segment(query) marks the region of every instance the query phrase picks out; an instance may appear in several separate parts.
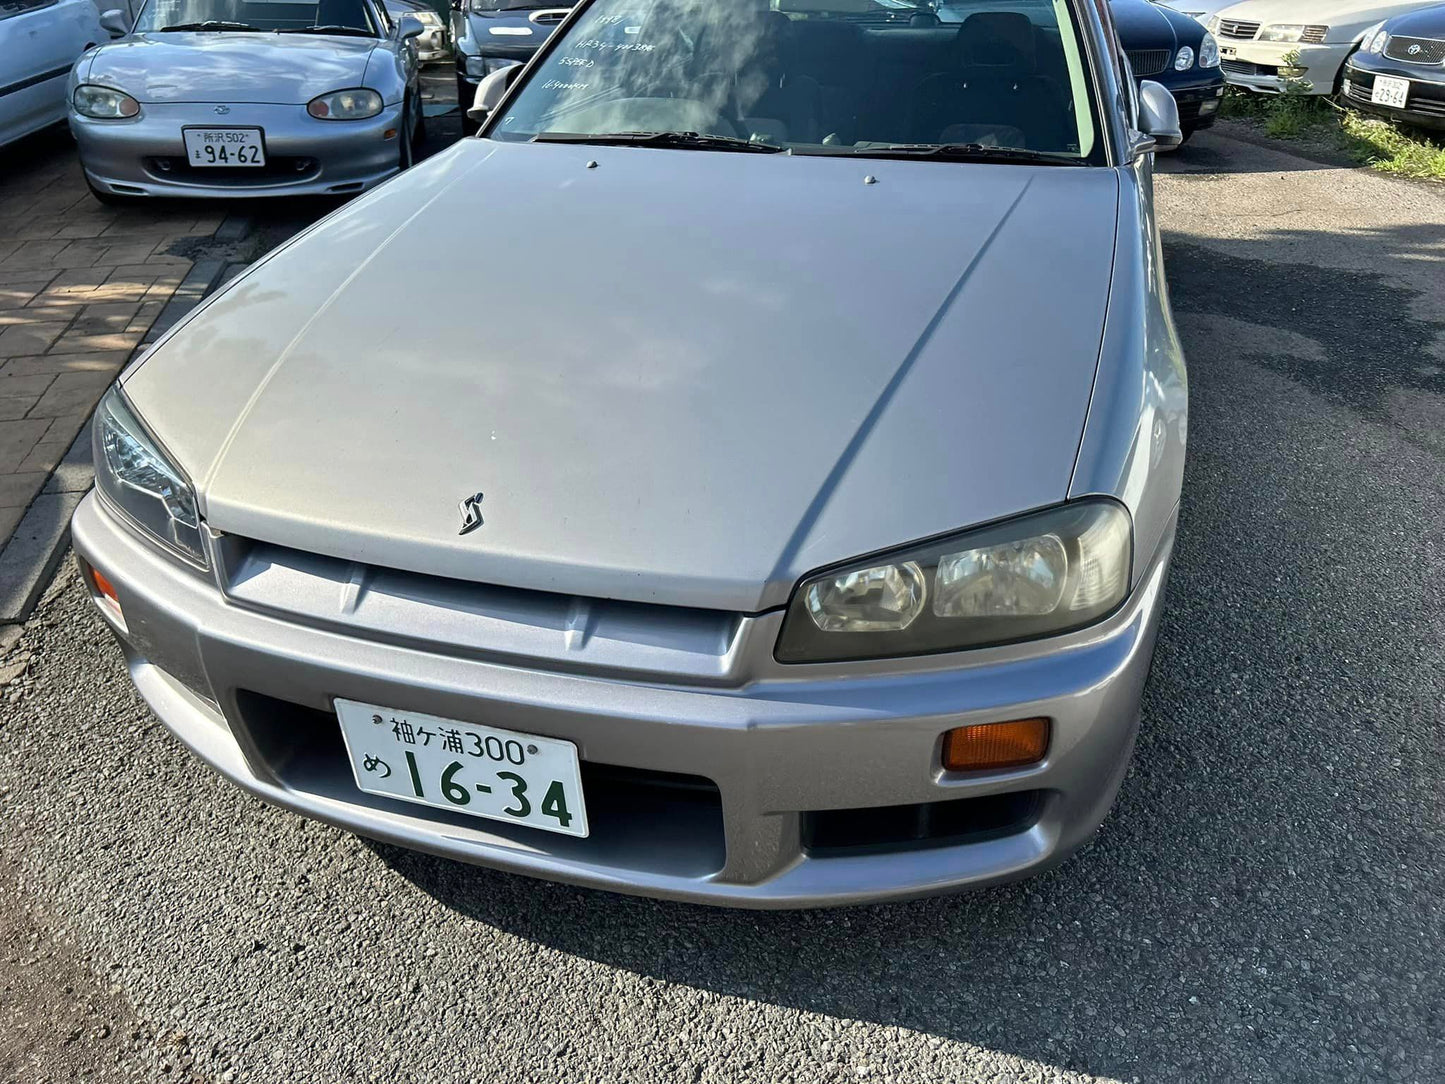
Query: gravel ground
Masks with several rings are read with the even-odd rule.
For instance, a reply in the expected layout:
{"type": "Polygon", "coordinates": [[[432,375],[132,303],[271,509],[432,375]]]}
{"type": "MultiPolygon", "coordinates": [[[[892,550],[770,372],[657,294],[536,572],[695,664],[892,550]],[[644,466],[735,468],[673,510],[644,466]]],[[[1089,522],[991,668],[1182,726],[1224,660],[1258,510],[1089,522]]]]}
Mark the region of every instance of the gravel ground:
{"type": "Polygon", "coordinates": [[[77,1079],[84,1069],[162,1080],[329,1081],[1305,1081],[1445,1079],[1444,772],[1437,750],[1445,712],[1445,471],[1442,466],[1445,201],[1424,188],[1329,169],[1219,137],[1204,136],[1167,164],[1158,188],[1174,299],[1192,370],[1191,454],[1176,563],[1138,747],[1116,809],[1095,841],[1067,864],[1032,881],[962,897],[810,914],[728,912],[619,897],[477,870],[369,843],[272,809],[222,783],[190,759],[142,706],[68,565],[0,669],[0,959],[23,966],[0,993],[0,1072],[20,1081],[77,1079]]]}

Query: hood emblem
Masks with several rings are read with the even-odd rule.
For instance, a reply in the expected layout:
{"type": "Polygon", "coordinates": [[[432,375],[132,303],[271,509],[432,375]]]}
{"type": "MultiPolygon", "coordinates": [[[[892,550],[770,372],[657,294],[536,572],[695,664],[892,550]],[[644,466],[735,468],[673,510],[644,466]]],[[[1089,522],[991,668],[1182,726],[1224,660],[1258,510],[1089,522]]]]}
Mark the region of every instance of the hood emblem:
{"type": "Polygon", "coordinates": [[[464,498],[459,504],[462,520],[461,528],[458,533],[464,536],[484,523],[480,508],[483,497],[483,493],[478,493],[464,498]]]}
{"type": "Polygon", "coordinates": [[[231,111],[230,107],[226,105],[216,105],[213,111],[218,115],[228,115],[231,111]]]}
{"type": "Polygon", "coordinates": [[[1409,46],[1406,52],[1410,55],[1417,55],[1421,50],[1421,46],[1417,43],[1409,46]]]}

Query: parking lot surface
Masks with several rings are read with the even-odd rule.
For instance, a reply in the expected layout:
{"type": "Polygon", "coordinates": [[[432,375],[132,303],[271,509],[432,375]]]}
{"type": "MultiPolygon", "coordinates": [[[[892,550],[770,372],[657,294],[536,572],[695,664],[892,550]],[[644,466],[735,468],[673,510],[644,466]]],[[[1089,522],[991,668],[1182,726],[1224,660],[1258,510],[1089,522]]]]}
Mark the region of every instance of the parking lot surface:
{"type": "Polygon", "coordinates": [[[1439,192],[1205,133],[1162,165],[1157,192],[1171,286],[1191,373],[1190,459],[1172,584],[1135,757],[1115,810],[1090,847],[1042,878],[975,894],[893,906],[798,913],[729,912],[602,894],[470,868],[367,842],[272,809],[222,783],[190,758],[143,707],[68,564],[0,667],[0,1039],[0,1078],[306,1081],[1437,1081],[1445,1077],[1444,769],[1437,750],[1445,713],[1445,430],[1445,200],[1439,192]]]}

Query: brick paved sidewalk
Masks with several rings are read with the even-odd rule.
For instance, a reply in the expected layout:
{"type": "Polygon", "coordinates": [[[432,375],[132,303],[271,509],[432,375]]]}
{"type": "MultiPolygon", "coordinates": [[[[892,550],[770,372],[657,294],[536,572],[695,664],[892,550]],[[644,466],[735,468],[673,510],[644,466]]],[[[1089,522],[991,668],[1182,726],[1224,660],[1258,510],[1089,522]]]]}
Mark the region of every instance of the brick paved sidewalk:
{"type": "Polygon", "coordinates": [[[192,267],[190,261],[167,253],[180,238],[212,235],[223,220],[212,204],[195,208],[173,205],[115,209],[102,206],[88,193],[72,143],[65,133],[49,133],[0,151],[0,551],[8,543],[26,512],[74,442],[105,389],[142,342],[192,267]]]}

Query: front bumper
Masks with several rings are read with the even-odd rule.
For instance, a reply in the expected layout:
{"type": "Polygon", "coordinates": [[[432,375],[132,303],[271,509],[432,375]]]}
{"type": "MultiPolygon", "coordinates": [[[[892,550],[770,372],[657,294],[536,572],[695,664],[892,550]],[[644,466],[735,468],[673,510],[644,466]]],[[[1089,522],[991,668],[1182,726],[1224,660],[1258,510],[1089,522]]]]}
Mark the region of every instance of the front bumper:
{"type": "Polygon", "coordinates": [[[1342,99],[1350,107],[1402,123],[1445,131],[1445,72],[1438,67],[1428,70],[1428,78],[1421,78],[1422,69],[1381,59],[1376,56],[1362,57],[1358,53],[1346,64],[1342,99]],[[1375,103],[1371,100],[1376,74],[1410,80],[1410,90],[1403,109],[1375,103]]]}
{"type": "Polygon", "coordinates": [[[213,106],[206,103],[145,104],[139,117],[126,121],[96,121],[70,112],[70,128],[78,143],[81,162],[90,183],[98,190],[124,196],[194,197],[205,198],[356,194],[399,172],[402,104],[387,106],[378,116],[362,121],[321,121],[308,116],[304,106],[251,104],[213,106]],[[257,127],[263,130],[267,165],[261,168],[210,169],[190,167],[186,160],[182,129],[188,127],[257,127]]]}
{"type": "Polygon", "coordinates": [[[1186,128],[1196,130],[1212,126],[1217,118],[1218,110],[1224,95],[1225,83],[1216,70],[1211,78],[1188,84],[1165,83],[1175,100],[1181,125],[1186,128]]]}
{"type": "Polygon", "coordinates": [[[157,716],[200,757],[232,781],[275,804],[371,837],[459,860],[599,888],[708,903],[756,907],[817,906],[919,896],[1014,879],[1054,864],[1090,837],[1114,801],[1136,734],[1141,693],[1151,658],[1172,540],[1172,530],[1121,610],[1099,626],[1055,640],[910,661],[908,672],[868,665],[784,667],[770,659],[782,614],[729,618],[726,650],[703,651],[719,668],[677,666],[666,681],[656,664],[708,639],[709,615],[696,613],[677,626],[676,649],[644,634],[627,645],[622,664],[597,612],[585,651],[559,651],[548,665],[518,665],[541,635],[536,620],[509,626],[499,614],[435,606],[436,585],[390,592],[384,576],[362,590],[365,602],[327,616],[347,572],[322,558],[279,559],[265,546],[240,576],[184,570],[122,525],[92,492],[73,517],[74,549],[117,587],[126,627],[102,607],[124,649],[132,679],[157,716]],[[566,739],[578,744],[593,835],[580,840],[365,795],[354,788],[332,707],[338,697],[566,739]],[[1046,760],[1025,769],[971,775],[945,772],[938,759],[941,734],[954,726],[1042,715],[1054,721],[1046,760]],[[951,836],[889,839],[880,824],[951,824],[951,836]],[[685,800],[665,788],[682,776],[694,784],[685,800]],[[289,616],[259,601],[268,596],[298,608],[289,616]],[[588,666],[595,648],[608,666],[588,666]]]}
{"type": "Polygon", "coordinates": [[[1353,42],[1314,45],[1295,43],[1220,38],[1221,66],[1228,84],[1264,93],[1283,93],[1290,82],[1278,73],[1280,68],[1293,66],[1305,69],[1296,78],[1309,84],[1307,93],[1325,95],[1334,93],[1344,62],[1355,47],[1353,42]],[[1286,56],[1297,51],[1300,59],[1292,65],[1286,56]]]}

